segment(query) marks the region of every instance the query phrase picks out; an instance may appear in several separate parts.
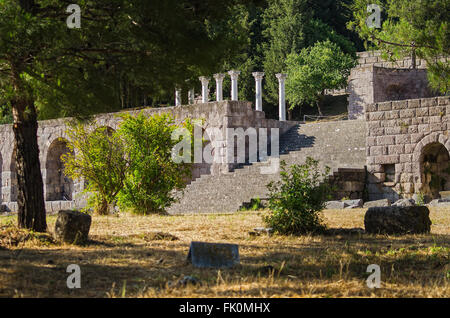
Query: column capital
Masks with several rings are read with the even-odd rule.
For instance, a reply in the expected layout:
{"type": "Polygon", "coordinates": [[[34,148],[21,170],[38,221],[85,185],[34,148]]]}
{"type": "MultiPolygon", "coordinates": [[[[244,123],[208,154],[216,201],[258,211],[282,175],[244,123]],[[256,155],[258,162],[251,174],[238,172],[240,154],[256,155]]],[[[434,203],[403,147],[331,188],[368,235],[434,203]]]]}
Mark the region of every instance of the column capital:
{"type": "Polygon", "coordinates": [[[227,73],[230,75],[230,76],[232,80],[236,80],[240,74],[241,72],[236,70],[232,70],[227,73]]]}
{"type": "Polygon", "coordinates": [[[282,73],[278,73],[277,75],[276,73],[276,77],[277,77],[279,81],[285,80],[287,78],[287,74],[282,73]]]}
{"type": "Polygon", "coordinates": [[[209,83],[210,79],[209,77],[204,76],[200,76],[199,79],[202,83],[203,84],[207,85],[209,83]]]}
{"type": "Polygon", "coordinates": [[[222,80],[225,78],[226,74],[222,73],[217,73],[213,75],[214,79],[217,80],[221,81],[222,80]]]}
{"type": "Polygon", "coordinates": [[[262,80],[265,75],[265,73],[263,72],[253,72],[252,74],[256,81],[257,80],[262,80]]]}

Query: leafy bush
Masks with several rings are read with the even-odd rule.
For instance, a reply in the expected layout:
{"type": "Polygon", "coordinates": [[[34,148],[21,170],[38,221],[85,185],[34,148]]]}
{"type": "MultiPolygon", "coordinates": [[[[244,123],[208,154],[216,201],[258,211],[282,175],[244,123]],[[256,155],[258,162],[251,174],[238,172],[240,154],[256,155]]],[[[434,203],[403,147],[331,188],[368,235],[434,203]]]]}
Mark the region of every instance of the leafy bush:
{"type": "Polygon", "coordinates": [[[324,231],[326,227],[324,225],[319,212],[325,208],[325,203],[330,197],[332,189],[326,180],[330,170],[327,166],[323,174],[319,170],[319,162],[312,158],[308,157],[304,165],[292,165],[287,172],[285,162],[281,162],[281,180],[276,182],[272,182],[268,185],[269,193],[269,212],[262,218],[267,226],[273,228],[274,232],[281,234],[294,235],[299,235],[309,233],[318,233],[324,231]]]}
{"type": "Polygon", "coordinates": [[[120,135],[111,129],[106,127],[93,127],[88,129],[85,125],[80,123],[72,124],[67,133],[69,137],[68,147],[71,151],[63,155],[61,158],[65,165],[65,173],[74,180],[79,179],[85,179],[86,181],[84,192],[89,194],[88,207],[93,207],[95,212],[101,215],[108,215],[108,206],[114,203],[116,197],[120,191],[122,189],[129,163],[125,160],[126,156],[124,144],[120,135]]]}
{"type": "Polygon", "coordinates": [[[172,159],[172,149],[181,140],[172,140],[172,134],[178,127],[170,116],[165,114],[147,117],[142,113],[136,116],[125,115],[118,132],[124,140],[127,155],[130,165],[127,171],[123,189],[119,193],[118,200],[119,206],[140,214],[161,213],[174,201],[172,190],[182,188],[185,184],[186,177],[190,175],[190,167],[185,163],[175,163],[172,159]]]}

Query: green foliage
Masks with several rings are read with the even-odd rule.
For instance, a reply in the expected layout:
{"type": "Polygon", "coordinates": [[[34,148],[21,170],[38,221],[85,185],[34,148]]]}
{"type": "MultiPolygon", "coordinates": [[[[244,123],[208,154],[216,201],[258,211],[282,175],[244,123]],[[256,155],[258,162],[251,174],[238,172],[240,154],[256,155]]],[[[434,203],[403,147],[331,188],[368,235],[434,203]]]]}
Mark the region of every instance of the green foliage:
{"type": "Polygon", "coordinates": [[[330,197],[332,189],[326,180],[330,170],[327,166],[325,172],[321,173],[319,167],[319,162],[309,157],[303,165],[292,165],[289,172],[286,170],[285,163],[282,162],[281,180],[277,182],[273,182],[268,185],[269,193],[269,213],[262,218],[268,227],[272,227],[276,233],[291,235],[299,235],[309,233],[319,233],[326,229],[319,212],[323,210],[326,202],[330,197]]]}
{"type": "Polygon", "coordinates": [[[354,55],[344,53],[337,44],[328,40],[324,42],[317,42],[314,46],[304,49],[298,54],[293,53],[289,55],[286,62],[288,78],[286,84],[286,91],[287,99],[290,103],[291,107],[300,106],[304,103],[316,104],[321,114],[320,102],[324,95],[325,89],[336,89],[345,87],[352,67],[356,65],[356,59],[354,55]]]}
{"type": "Polygon", "coordinates": [[[442,62],[438,59],[450,56],[450,35],[448,15],[450,4],[449,0],[423,0],[419,1],[401,0],[354,0],[353,9],[354,20],[348,24],[349,28],[356,30],[366,42],[366,47],[372,46],[383,51],[386,58],[393,60],[410,56],[414,53],[419,58],[425,59],[429,67],[429,77],[432,87],[443,93],[449,92],[449,61],[442,62]],[[373,3],[379,4],[383,9],[383,20],[381,29],[369,28],[366,24],[366,20],[370,13],[367,13],[367,5],[373,3]]]}
{"type": "Polygon", "coordinates": [[[276,106],[278,98],[278,82],[274,75],[285,71],[285,66],[284,62],[287,56],[293,52],[299,52],[302,48],[306,46],[304,29],[311,16],[311,12],[308,8],[306,0],[273,0],[269,1],[268,8],[264,11],[263,20],[263,33],[265,40],[261,48],[264,53],[264,59],[263,63],[264,69],[267,75],[265,88],[266,94],[265,99],[276,106]]]}
{"type": "Polygon", "coordinates": [[[198,76],[214,72],[221,63],[225,50],[229,59],[240,52],[242,39],[238,27],[233,37],[228,27],[234,6],[242,1],[217,2],[212,0],[193,3],[187,0],[146,1],[130,0],[101,0],[80,2],[82,23],[80,29],[68,29],[65,20],[69,15],[65,12],[69,3],[55,0],[2,0],[0,6],[0,98],[12,99],[14,91],[10,78],[13,69],[21,79],[22,95],[27,94],[38,109],[40,118],[44,119],[69,116],[85,116],[95,113],[117,110],[126,107],[142,106],[144,101],[149,104],[172,101],[174,86],[179,85],[186,89],[198,84],[198,76]]]}
{"type": "Polygon", "coordinates": [[[65,154],[61,158],[65,165],[65,174],[75,180],[85,180],[85,188],[84,192],[89,195],[88,203],[88,207],[93,207],[95,212],[101,215],[108,214],[108,206],[114,203],[117,195],[123,187],[123,184],[129,164],[126,158],[125,148],[121,136],[116,132],[109,128],[96,126],[89,128],[80,123],[70,125],[72,126],[67,132],[69,140],[68,146],[71,151],[65,154]]]}
{"type": "Polygon", "coordinates": [[[193,126],[190,119],[178,127],[169,115],[155,115],[148,118],[142,113],[136,116],[122,115],[123,119],[117,131],[104,127],[87,128],[83,123],[73,124],[71,128],[67,133],[70,141],[68,145],[71,151],[62,157],[65,167],[66,174],[73,179],[86,180],[85,192],[88,196],[88,207],[93,207],[96,212],[102,215],[108,214],[109,208],[117,203],[120,207],[140,214],[161,213],[174,201],[172,190],[182,188],[191,172],[189,165],[185,163],[177,164],[172,160],[172,148],[181,140],[172,138],[173,132],[179,128],[185,129],[190,141],[193,142],[192,134],[193,126]]]}
{"type": "Polygon", "coordinates": [[[123,138],[130,166],[126,173],[126,177],[124,181],[124,186],[118,197],[119,207],[130,209],[134,212],[139,214],[162,213],[174,200],[171,190],[182,188],[185,184],[186,179],[190,174],[190,167],[186,164],[177,164],[172,159],[172,149],[180,140],[172,140],[172,134],[178,127],[170,116],[165,114],[147,117],[142,113],[136,116],[125,115],[118,132],[123,138]]]}
{"type": "MultiPolygon", "coordinates": [[[[354,45],[346,38],[335,31],[330,25],[319,19],[321,13],[316,13],[312,8],[318,5],[311,5],[311,1],[303,0],[271,0],[263,16],[263,34],[265,38],[265,42],[260,46],[264,53],[263,61],[264,69],[267,75],[265,88],[266,94],[265,99],[269,102],[276,105],[278,98],[278,82],[274,75],[277,73],[286,72],[288,68],[287,59],[290,54],[299,54],[301,50],[312,46],[318,42],[330,41],[337,44],[340,49],[345,53],[354,54],[355,50],[354,45]]],[[[314,8],[318,11],[321,8],[314,8]]]]}
{"type": "Polygon", "coordinates": [[[425,204],[425,194],[423,192],[419,192],[417,195],[417,199],[415,203],[418,206],[424,206],[425,204]]]}
{"type": "Polygon", "coordinates": [[[265,208],[261,201],[261,199],[257,197],[257,198],[251,200],[249,204],[244,204],[244,206],[239,210],[244,211],[257,211],[262,210],[265,208]]]}

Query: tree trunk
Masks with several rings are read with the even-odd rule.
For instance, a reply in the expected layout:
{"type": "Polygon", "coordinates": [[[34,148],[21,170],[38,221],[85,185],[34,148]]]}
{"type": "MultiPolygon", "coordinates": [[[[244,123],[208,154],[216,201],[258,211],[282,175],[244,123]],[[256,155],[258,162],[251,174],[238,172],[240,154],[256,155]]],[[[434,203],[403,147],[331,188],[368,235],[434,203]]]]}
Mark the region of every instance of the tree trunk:
{"type": "Polygon", "coordinates": [[[288,109],[288,121],[292,121],[292,110],[290,109],[288,109]]]}
{"type": "Polygon", "coordinates": [[[109,214],[108,207],[109,206],[107,201],[104,199],[102,199],[102,200],[98,207],[97,208],[97,214],[102,215],[107,215],[109,214]]]}
{"type": "Polygon", "coordinates": [[[322,98],[319,97],[316,103],[317,104],[317,108],[318,110],[319,116],[323,116],[323,114],[321,108],[322,98]]]}
{"type": "Polygon", "coordinates": [[[13,84],[15,95],[11,101],[14,122],[13,129],[15,138],[16,156],[15,156],[18,187],[18,227],[25,228],[38,232],[45,232],[47,228],[42,176],[40,168],[38,143],[37,142],[37,131],[38,127],[36,111],[33,99],[27,96],[27,92],[22,85],[19,74],[13,66],[13,84]]]}
{"type": "MultiPolygon", "coordinates": [[[[19,227],[30,229],[39,232],[45,232],[47,229],[42,177],[40,167],[39,156],[39,152],[37,140],[37,130],[38,126],[36,118],[36,113],[25,119],[17,120],[15,115],[13,129],[15,138],[16,154],[16,166],[18,186],[18,223],[19,227]]],[[[34,106],[27,106],[34,109],[34,106]]]]}

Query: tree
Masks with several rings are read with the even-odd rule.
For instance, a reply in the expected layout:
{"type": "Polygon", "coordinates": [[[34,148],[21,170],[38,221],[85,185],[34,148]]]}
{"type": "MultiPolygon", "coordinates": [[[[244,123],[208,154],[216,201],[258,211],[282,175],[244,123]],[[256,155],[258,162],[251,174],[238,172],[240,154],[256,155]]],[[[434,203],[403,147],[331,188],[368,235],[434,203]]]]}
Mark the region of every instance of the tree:
{"type": "Polygon", "coordinates": [[[286,91],[287,99],[292,107],[299,106],[305,103],[314,103],[317,107],[319,113],[322,117],[321,104],[326,89],[336,89],[345,87],[351,70],[356,64],[356,56],[349,54],[345,54],[336,44],[328,40],[324,42],[317,42],[314,46],[304,49],[298,54],[290,54],[287,59],[287,70],[288,76],[286,84],[286,91]]]}
{"type": "Polygon", "coordinates": [[[141,113],[137,116],[125,115],[118,132],[123,138],[130,165],[124,181],[124,186],[119,195],[119,205],[140,214],[164,213],[166,208],[174,201],[171,190],[180,189],[185,186],[186,178],[190,176],[190,166],[185,163],[177,163],[172,160],[172,149],[181,140],[172,138],[174,131],[178,128],[182,128],[174,124],[173,118],[165,114],[148,117],[141,113]]]}
{"type": "Polygon", "coordinates": [[[109,208],[114,202],[118,193],[122,190],[129,164],[125,150],[125,146],[121,136],[117,132],[112,130],[107,127],[87,126],[81,123],[75,123],[67,132],[69,139],[68,147],[71,151],[62,156],[62,160],[65,165],[65,174],[75,180],[83,180],[86,182],[85,193],[89,194],[88,205],[93,207],[95,212],[101,215],[107,215],[109,208]]]}
{"type": "Polygon", "coordinates": [[[176,84],[186,87],[186,79],[193,79],[201,73],[208,73],[215,68],[222,49],[233,44],[222,39],[223,32],[217,31],[212,37],[207,27],[228,18],[230,9],[237,1],[218,2],[211,0],[194,1],[182,0],[152,1],[126,0],[89,0],[81,2],[81,28],[69,29],[66,24],[68,2],[53,0],[0,0],[0,87],[1,105],[6,104],[11,106],[14,121],[13,128],[15,138],[18,191],[19,226],[39,231],[46,231],[46,224],[42,177],[40,168],[37,139],[37,117],[40,112],[55,116],[73,116],[80,117],[121,107],[117,78],[145,87],[149,93],[172,92],[176,84]]]}
{"type": "Polygon", "coordinates": [[[450,2],[446,0],[422,0],[418,1],[400,0],[375,1],[369,0],[354,0],[353,7],[354,20],[347,26],[357,31],[367,42],[366,46],[372,45],[375,49],[379,49],[384,53],[384,57],[393,60],[400,59],[408,56],[412,57],[412,65],[414,69],[416,57],[427,60],[430,85],[442,93],[448,92],[450,84],[450,66],[448,61],[441,58],[450,56],[450,34],[448,16],[450,9],[450,2]],[[368,25],[366,21],[371,13],[367,11],[367,6],[373,3],[378,4],[382,9],[385,17],[380,29],[368,25]]]}
{"type": "Polygon", "coordinates": [[[290,53],[298,52],[308,44],[305,41],[305,27],[309,21],[312,13],[308,8],[306,0],[269,0],[268,8],[264,11],[263,20],[263,33],[265,40],[261,48],[264,54],[263,66],[266,74],[265,99],[270,103],[276,105],[278,100],[278,82],[274,75],[285,71],[285,60],[290,53]]]}
{"type": "MultiPolygon", "coordinates": [[[[264,18],[263,22],[265,41],[261,46],[264,55],[263,64],[266,75],[265,100],[272,104],[276,105],[278,101],[278,82],[274,74],[287,71],[287,57],[291,54],[298,54],[303,49],[312,46],[316,43],[328,40],[337,44],[344,53],[354,54],[356,51],[354,46],[349,39],[335,31],[329,20],[323,21],[319,18],[330,18],[320,13],[321,6],[326,6],[326,4],[318,4],[317,1],[299,0],[270,0],[267,8],[264,12],[264,18]]],[[[343,9],[339,12],[333,12],[343,20],[343,9]]]]}

